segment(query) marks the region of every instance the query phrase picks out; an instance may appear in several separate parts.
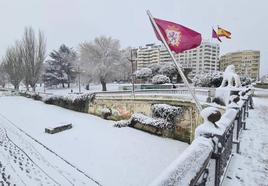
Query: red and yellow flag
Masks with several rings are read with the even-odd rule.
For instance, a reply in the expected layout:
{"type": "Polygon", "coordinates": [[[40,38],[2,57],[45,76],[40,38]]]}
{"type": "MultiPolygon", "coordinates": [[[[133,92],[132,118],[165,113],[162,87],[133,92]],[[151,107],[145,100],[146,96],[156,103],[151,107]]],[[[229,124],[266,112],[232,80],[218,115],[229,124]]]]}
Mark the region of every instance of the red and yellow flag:
{"type": "Polygon", "coordinates": [[[225,37],[229,39],[231,39],[231,32],[228,31],[222,28],[218,27],[217,34],[218,37],[225,37]]]}
{"type": "Polygon", "coordinates": [[[212,38],[214,38],[218,39],[218,41],[222,42],[218,35],[216,31],[212,28],[212,38]]]}

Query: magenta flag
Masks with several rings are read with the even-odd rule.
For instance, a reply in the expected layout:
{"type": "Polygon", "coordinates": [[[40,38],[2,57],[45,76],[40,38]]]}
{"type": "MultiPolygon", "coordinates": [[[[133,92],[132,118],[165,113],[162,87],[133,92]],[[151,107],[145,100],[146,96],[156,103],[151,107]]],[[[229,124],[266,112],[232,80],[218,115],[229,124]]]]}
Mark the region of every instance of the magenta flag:
{"type": "MultiPolygon", "coordinates": [[[[164,38],[168,44],[171,50],[177,53],[183,52],[183,51],[198,47],[201,43],[202,39],[201,34],[191,29],[176,23],[159,19],[154,18],[155,22],[156,23],[164,38]]],[[[161,42],[161,38],[157,32],[155,28],[154,29],[154,30],[159,41],[160,40],[161,42]]]]}

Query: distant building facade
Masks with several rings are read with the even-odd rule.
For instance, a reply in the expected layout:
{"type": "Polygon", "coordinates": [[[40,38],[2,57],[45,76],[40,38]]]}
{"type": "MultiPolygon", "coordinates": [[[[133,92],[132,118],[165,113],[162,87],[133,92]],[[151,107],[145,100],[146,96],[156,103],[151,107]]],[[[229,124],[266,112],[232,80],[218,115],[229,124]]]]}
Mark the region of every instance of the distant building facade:
{"type": "Polygon", "coordinates": [[[231,64],[233,64],[235,67],[236,73],[240,75],[247,75],[253,79],[258,80],[259,80],[260,62],[260,51],[250,50],[243,50],[245,51],[240,51],[236,52],[228,53],[220,57],[220,70],[223,71],[224,71],[227,66],[231,64]]]}
{"type": "Polygon", "coordinates": [[[138,48],[136,53],[137,57],[136,56],[137,64],[137,68],[139,71],[139,69],[147,67],[152,64],[159,63],[160,54],[159,49],[161,46],[162,45],[148,44],[144,47],[140,47],[138,48]]]}
{"type": "Polygon", "coordinates": [[[196,48],[189,50],[186,51],[182,53],[176,54],[176,60],[185,68],[191,68],[192,70],[192,74],[194,75],[200,73],[211,73],[215,71],[219,70],[219,57],[220,49],[219,44],[206,41],[202,42],[200,46],[196,48]]]}
{"type": "MultiPolygon", "coordinates": [[[[177,61],[181,64],[183,68],[192,68],[192,74],[194,75],[198,73],[207,73],[219,70],[219,55],[220,49],[219,44],[205,41],[198,47],[178,54],[174,54],[177,61]]],[[[171,62],[171,58],[166,48],[162,45],[149,44],[144,47],[139,47],[137,50],[137,70],[142,68],[147,67],[152,64],[158,63],[171,62]]]]}

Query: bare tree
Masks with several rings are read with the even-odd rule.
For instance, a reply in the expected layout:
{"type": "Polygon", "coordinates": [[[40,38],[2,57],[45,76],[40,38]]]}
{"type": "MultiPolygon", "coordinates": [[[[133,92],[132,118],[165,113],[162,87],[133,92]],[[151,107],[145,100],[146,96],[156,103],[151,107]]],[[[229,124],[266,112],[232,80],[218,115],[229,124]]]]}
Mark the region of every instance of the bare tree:
{"type": "Polygon", "coordinates": [[[5,72],[8,74],[9,79],[11,83],[17,91],[19,89],[19,85],[22,80],[24,76],[23,70],[23,66],[21,45],[17,42],[14,46],[7,49],[5,56],[3,59],[3,64],[5,72]]]}
{"type": "Polygon", "coordinates": [[[22,44],[21,48],[24,66],[25,79],[25,83],[28,90],[28,86],[30,85],[35,92],[35,87],[40,77],[42,65],[45,59],[46,47],[46,43],[44,35],[40,30],[36,39],[34,29],[30,27],[26,28],[25,28],[24,35],[22,40],[22,44]]]}
{"type": "Polygon", "coordinates": [[[2,62],[0,65],[0,87],[1,85],[3,89],[8,81],[8,75],[5,70],[4,68],[4,64],[2,62]]]}
{"type": "Polygon", "coordinates": [[[116,65],[120,60],[120,45],[119,41],[111,38],[112,37],[108,37],[100,36],[102,37],[95,38],[94,42],[86,42],[80,45],[80,59],[85,70],[86,70],[96,78],[98,79],[98,80],[102,85],[102,90],[105,91],[107,90],[106,85],[107,82],[112,75],[112,74],[116,72],[116,65]]]}
{"type": "Polygon", "coordinates": [[[119,62],[117,64],[117,68],[116,66],[117,72],[116,74],[115,72],[112,78],[114,80],[122,80],[126,81],[131,80],[132,73],[131,66],[132,65],[130,59],[131,55],[130,57],[131,48],[127,48],[120,51],[121,53],[119,62]]]}

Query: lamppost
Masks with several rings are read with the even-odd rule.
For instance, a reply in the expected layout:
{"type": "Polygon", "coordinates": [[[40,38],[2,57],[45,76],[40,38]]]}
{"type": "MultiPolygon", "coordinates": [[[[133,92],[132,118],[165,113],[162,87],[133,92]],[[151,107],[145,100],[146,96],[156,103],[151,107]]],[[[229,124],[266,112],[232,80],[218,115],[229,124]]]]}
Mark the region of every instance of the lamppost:
{"type": "Polygon", "coordinates": [[[134,77],[135,79],[134,70],[134,61],[136,61],[136,59],[133,59],[133,52],[132,54],[133,50],[131,48],[130,53],[130,60],[128,57],[128,59],[131,63],[131,76],[132,90],[132,94],[135,99],[135,86],[134,77]]]}
{"type": "Polygon", "coordinates": [[[80,66],[78,65],[77,69],[78,67],[78,82],[79,90],[79,94],[81,94],[81,81],[80,72],[81,74],[80,70],[80,66]]]}

